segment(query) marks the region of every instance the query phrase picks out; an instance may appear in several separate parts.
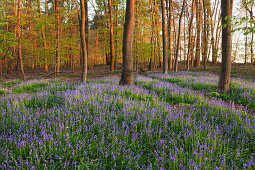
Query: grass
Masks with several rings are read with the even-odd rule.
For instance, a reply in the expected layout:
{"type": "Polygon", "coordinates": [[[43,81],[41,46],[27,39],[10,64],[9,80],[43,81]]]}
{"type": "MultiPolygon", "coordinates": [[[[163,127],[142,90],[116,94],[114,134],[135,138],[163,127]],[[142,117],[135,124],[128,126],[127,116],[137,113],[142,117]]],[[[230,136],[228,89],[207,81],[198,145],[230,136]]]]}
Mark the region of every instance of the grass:
{"type": "Polygon", "coordinates": [[[217,98],[211,99],[206,96],[199,90],[193,90],[188,87],[182,87],[174,82],[168,82],[143,76],[136,76],[136,85],[128,86],[118,86],[119,78],[113,76],[91,81],[86,84],[74,83],[67,83],[57,79],[47,82],[39,81],[25,82],[13,88],[21,89],[22,95],[13,94],[0,96],[0,169],[119,169],[184,169],[208,169],[255,169],[254,155],[255,151],[254,139],[255,133],[255,118],[244,110],[236,109],[217,98]]]}
{"type": "Polygon", "coordinates": [[[0,95],[7,94],[11,93],[6,89],[0,89],[0,95]]]}
{"type": "Polygon", "coordinates": [[[23,81],[18,80],[14,80],[12,81],[8,81],[1,84],[2,87],[12,87],[22,82],[23,81]]]}
{"type": "Polygon", "coordinates": [[[42,82],[44,81],[38,82],[40,81],[34,81],[34,82],[32,81],[31,83],[21,84],[17,86],[12,89],[12,93],[18,94],[23,93],[37,92],[37,91],[42,89],[44,88],[49,84],[46,82],[42,82]]]}
{"type": "Polygon", "coordinates": [[[175,83],[182,87],[186,87],[191,88],[194,90],[202,91],[206,91],[208,96],[216,97],[223,100],[228,101],[233,101],[238,104],[249,107],[251,109],[255,110],[255,103],[253,99],[252,99],[255,95],[255,91],[254,87],[243,87],[239,84],[235,82],[231,82],[230,86],[230,90],[227,92],[217,92],[217,84],[214,82],[204,82],[208,80],[206,79],[205,79],[201,82],[195,81],[196,76],[193,77],[191,73],[191,77],[184,78],[186,77],[165,76],[167,77],[150,76],[153,77],[151,78],[163,80],[171,83],[175,83]],[[248,96],[246,95],[250,96],[252,97],[246,97],[248,96]]]}

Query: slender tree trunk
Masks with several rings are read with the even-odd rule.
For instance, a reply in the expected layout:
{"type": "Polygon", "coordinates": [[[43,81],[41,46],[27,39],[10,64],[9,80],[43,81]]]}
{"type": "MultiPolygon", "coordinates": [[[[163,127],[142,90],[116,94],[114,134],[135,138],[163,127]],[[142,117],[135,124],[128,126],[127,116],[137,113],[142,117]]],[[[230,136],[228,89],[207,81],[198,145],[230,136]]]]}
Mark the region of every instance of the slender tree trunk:
{"type": "MultiPolygon", "coordinates": [[[[248,42],[247,33],[245,36],[245,59],[244,63],[246,66],[247,60],[247,48],[248,42]]],[[[247,27],[248,23],[247,25],[248,21],[246,21],[246,29],[247,27]]],[[[247,16],[247,9],[246,11],[246,18],[247,16]]]]}
{"type": "MultiPolygon", "coordinates": [[[[85,26],[86,40],[86,44],[87,54],[87,58],[89,55],[89,27],[88,12],[88,0],[85,0],[84,4],[85,2],[85,26]]],[[[89,66],[88,64],[88,68],[89,70],[89,66]]],[[[88,59],[87,60],[88,62],[88,59]]]]}
{"type": "Polygon", "coordinates": [[[207,64],[206,66],[207,58],[207,54],[208,50],[207,47],[208,49],[207,42],[207,33],[208,35],[207,28],[207,8],[206,10],[207,6],[207,2],[204,2],[207,0],[203,0],[203,4],[204,12],[203,10],[204,14],[204,54],[203,56],[204,60],[203,58],[204,64],[204,69],[207,69],[207,64]]]}
{"type": "Polygon", "coordinates": [[[179,51],[180,45],[181,39],[180,41],[181,36],[180,38],[181,34],[181,28],[182,18],[184,11],[186,0],[183,0],[183,4],[182,9],[179,20],[179,24],[178,37],[177,44],[176,53],[175,60],[174,71],[177,72],[178,70],[178,61],[179,51]]]}
{"type": "Polygon", "coordinates": [[[152,20],[151,27],[152,27],[151,30],[151,42],[150,40],[151,48],[151,56],[149,64],[149,69],[147,70],[152,71],[153,69],[153,58],[155,57],[154,52],[154,13],[153,4],[152,0],[150,0],[151,14],[151,22],[152,20]]]}
{"type": "MultiPolygon", "coordinates": [[[[212,19],[210,26],[211,24],[211,38],[212,54],[212,62],[213,64],[217,64],[217,53],[216,49],[217,50],[215,45],[217,44],[215,42],[216,40],[214,36],[215,25],[214,21],[216,20],[218,8],[219,4],[219,0],[215,0],[216,5],[217,4],[215,8],[214,9],[215,17],[213,22],[213,14],[210,8],[209,7],[210,11],[209,10],[211,21],[212,19]]],[[[218,22],[220,22],[219,20],[218,22]]]]}
{"type": "Polygon", "coordinates": [[[196,48],[195,63],[195,67],[199,67],[200,65],[200,36],[201,22],[200,24],[201,20],[201,15],[200,4],[200,0],[196,0],[196,25],[197,33],[196,48]]]}
{"type": "Polygon", "coordinates": [[[22,76],[22,77],[24,81],[26,77],[25,76],[23,65],[22,53],[21,49],[22,51],[21,46],[21,35],[20,31],[21,29],[20,25],[21,13],[20,0],[18,0],[18,19],[17,26],[18,42],[18,55],[20,67],[20,72],[22,76]]]}
{"type": "Polygon", "coordinates": [[[113,19],[112,4],[112,0],[108,0],[109,15],[110,21],[110,70],[113,71],[114,71],[114,62],[115,54],[114,47],[113,32],[114,34],[113,30],[114,30],[113,26],[114,22],[113,24],[113,19]]]}
{"type": "Polygon", "coordinates": [[[157,0],[154,0],[154,5],[155,9],[154,7],[155,13],[155,38],[156,52],[155,50],[156,55],[155,60],[156,58],[155,63],[155,67],[158,68],[156,67],[161,67],[162,65],[161,57],[160,42],[160,37],[159,28],[160,30],[159,26],[160,28],[159,23],[158,8],[157,0]],[[157,65],[158,64],[160,65],[157,65]]]}
{"type": "MultiPolygon", "coordinates": [[[[221,21],[220,23],[221,19],[221,15],[219,15],[218,23],[216,31],[216,35],[215,46],[215,50],[216,56],[217,57],[218,57],[219,48],[220,48],[219,46],[220,42],[219,44],[221,32],[222,29],[220,29],[221,27],[221,21]]],[[[216,60],[216,64],[217,62],[217,58],[216,57],[216,60]]]]}
{"type": "Polygon", "coordinates": [[[172,56],[172,39],[171,41],[172,37],[172,33],[171,31],[172,27],[171,23],[173,22],[171,21],[172,15],[172,0],[169,0],[169,9],[168,24],[168,46],[169,60],[168,67],[170,72],[172,69],[172,59],[173,61],[172,56]]]}
{"type": "MultiPolygon", "coordinates": [[[[194,53],[195,45],[196,42],[195,39],[196,36],[194,36],[193,38],[192,36],[192,40],[191,51],[191,67],[193,68],[194,67],[195,57],[194,53]]],[[[192,32],[192,34],[193,34],[193,33],[192,32]]]]}
{"type": "Polygon", "coordinates": [[[134,24],[135,6],[135,0],[127,0],[126,7],[126,12],[124,29],[123,38],[123,57],[122,74],[120,82],[120,85],[132,85],[134,81],[133,78],[133,65],[132,48],[133,32],[134,24]]]}
{"type": "Polygon", "coordinates": [[[136,7],[135,14],[135,18],[134,33],[135,33],[134,36],[134,51],[133,53],[134,57],[133,55],[134,61],[134,70],[137,71],[138,71],[138,47],[139,31],[139,4],[137,0],[135,5],[136,7]]]}
{"type": "MultiPolygon", "coordinates": [[[[47,30],[46,26],[43,26],[43,32],[44,46],[44,50],[45,62],[44,69],[47,74],[48,70],[48,57],[46,53],[47,44],[46,40],[46,36],[45,33],[46,35],[46,30],[47,30]]],[[[47,0],[45,0],[45,17],[47,17],[47,13],[48,9],[47,11],[48,7],[47,4],[47,0]]]]}
{"type": "MultiPolygon", "coordinates": [[[[254,54],[253,50],[254,38],[254,31],[251,31],[251,45],[250,49],[251,53],[251,64],[255,63],[254,62],[254,54]]],[[[250,18],[251,21],[255,21],[253,19],[253,7],[251,7],[250,18]]],[[[250,23],[250,27],[253,28],[253,23],[250,23]]]]}
{"type": "Polygon", "coordinates": [[[190,63],[191,46],[192,35],[191,34],[192,30],[193,16],[195,6],[195,2],[194,1],[196,0],[192,0],[191,15],[189,26],[189,36],[188,49],[187,58],[186,71],[189,71],[190,63]]]}
{"type": "Polygon", "coordinates": [[[82,59],[83,57],[82,62],[83,62],[82,65],[82,80],[81,78],[82,83],[86,83],[87,79],[87,51],[86,38],[86,34],[85,30],[86,24],[85,25],[86,19],[85,3],[84,1],[86,0],[81,0],[80,2],[81,10],[81,14],[80,31],[81,40],[82,52],[82,59]]]}
{"type": "Polygon", "coordinates": [[[57,72],[57,75],[61,75],[59,74],[60,70],[60,60],[59,47],[60,33],[59,18],[59,0],[55,0],[55,23],[56,39],[56,47],[55,52],[56,58],[55,56],[56,61],[55,72],[57,72]]]}
{"type": "Polygon", "coordinates": [[[175,15],[173,15],[173,22],[174,34],[173,32],[174,39],[174,43],[175,41],[174,46],[174,52],[175,50],[173,60],[172,62],[173,70],[174,71],[175,55],[176,53],[175,54],[177,46],[176,43],[177,45],[177,35],[176,30],[177,30],[176,26],[175,22],[176,24],[175,19],[175,15]]]}
{"type": "MultiPolygon", "coordinates": [[[[18,68],[19,66],[18,67],[19,64],[15,61],[17,60],[18,62],[18,58],[16,50],[16,45],[14,45],[13,48],[13,52],[12,52],[14,60],[13,58],[14,62],[14,64],[12,65],[14,65],[12,69],[12,70],[16,68],[18,69],[16,71],[18,72],[19,71],[18,68]]],[[[13,0],[13,4],[14,10],[13,8],[14,14],[14,16],[17,17],[18,16],[17,11],[18,11],[17,8],[16,0],[13,0]]],[[[17,25],[16,23],[14,30],[15,28],[14,34],[17,39],[18,39],[17,30],[17,25]]]]}
{"type": "Polygon", "coordinates": [[[98,34],[98,30],[96,30],[96,52],[94,62],[94,66],[96,66],[98,58],[98,37],[99,39],[98,34]]]}
{"type": "Polygon", "coordinates": [[[166,27],[165,23],[166,21],[165,6],[165,1],[163,0],[161,0],[162,14],[162,31],[163,47],[163,74],[167,74],[168,65],[167,60],[167,52],[166,37],[166,27]]]}
{"type": "Polygon", "coordinates": [[[232,17],[233,0],[221,0],[222,12],[222,25],[227,25],[226,27],[222,27],[222,59],[220,76],[218,86],[218,90],[221,91],[225,91],[229,90],[230,79],[231,69],[231,60],[232,44],[231,29],[231,25],[226,23],[229,20],[225,20],[226,17],[228,16],[232,17]]]}
{"type": "Polygon", "coordinates": [[[115,69],[117,69],[118,57],[118,41],[117,43],[118,38],[117,40],[118,34],[118,29],[117,31],[118,25],[118,1],[113,1],[117,3],[115,9],[115,19],[114,23],[115,29],[116,29],[114,33],[115,37],[116,37],[114,41],[115,51],[115,58],[114,65],[115,69]]]}

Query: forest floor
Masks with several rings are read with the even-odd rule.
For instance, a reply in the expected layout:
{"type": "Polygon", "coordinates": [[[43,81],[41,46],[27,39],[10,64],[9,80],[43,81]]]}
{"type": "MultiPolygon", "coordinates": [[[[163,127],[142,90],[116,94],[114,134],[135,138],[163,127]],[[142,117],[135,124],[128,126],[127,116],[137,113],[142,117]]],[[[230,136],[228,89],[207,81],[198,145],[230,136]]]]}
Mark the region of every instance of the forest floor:
{"type": "MultiPolygon", "coordinates": [[[[54,79],[56,78],[71,82],[75,81],[79,81],[81,73],[80,69],[75,69],[74,72],[71,68],[64,67],[61,72],[59,76],[56,76],[53,71],[46,73],[40,68],[39,68],[32,70],[26,70],[26,78],[27,80],[32,79],[54,79]]],[[[234,64],[236,65],[232,65],[231,77],[242,78],[242,79],[251,80],[255,80],[255,67],[254,65],[246,64],[248,65],[240,64],[234,64]]],[[[107,65],[95,65],[97,66],[90,67],[88,70],[88,79],[93,79],[103,77],[109,75],[121,75],[121,67],[119,64],[117,68],[116,68],[114,72],[111,72],[109,66],[107,65]]],[[[191,67],[190,71],[197,72],[203,72],[212,73],[218,75],[219,75],[220,71],[220,64],[216,65],[209,64],[205,70],[202,64],[200,67],[192,68],[191,67]]],[[[3,74],[0,78],[0,82],[2,82],[14,80],[21,79],[21,76],[14,72],[15,73],[7,74],[3,74]]],[[[143,67],[143,71],[144,70],[151,73],[154,72],[161,72],[163,68],[158,68],[153,71],[148,71],[148,69],[143,67]]],[[[184,63],[180,63],[179,67],[179,71],[185,71],[184,63]]],[[[139,73],[139,70],[136,72],[139,73]]]]}
{"type": "MultiPolygon", "coordinates": [[[[229,92],[217,92],[218,77],[217,70],[213,68],[207,69],[214,74],[203,72],[179,72],[166,75],[159,73],[149,73],[145,75],[134,74],[134,86],[119,86],[120,76],[120,70],[109,72],[107,65],[89,69],[89,80],[87,84],[83,84],[78,81],[80,72],[64,74],[56,80],[54,74],[48,74],[41,80],[42,76],[35,73],[28,75],[36,79],[27,81],[11,81],[0,84],[0,169],[12,169],[12,167],[19,167],[23,169],[75,169],[98,169],[102,168],[109,169],[160,169],[199,169],[255,169],[254,155],[255,151],[254,143],[255,129],[255,82],[233,77],[229,92]]],[[[250,74],[251,70],[247,68],[245,72],[250,74]]],[[[239,75],[245,75],[242,71],[239,75]]]]}

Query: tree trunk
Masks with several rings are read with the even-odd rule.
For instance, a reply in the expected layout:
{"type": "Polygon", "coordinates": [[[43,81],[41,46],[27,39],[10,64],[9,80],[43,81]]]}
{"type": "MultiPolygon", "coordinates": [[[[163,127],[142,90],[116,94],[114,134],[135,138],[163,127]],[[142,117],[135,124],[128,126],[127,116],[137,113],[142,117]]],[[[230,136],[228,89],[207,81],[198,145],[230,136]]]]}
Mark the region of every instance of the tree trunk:
{"type": "Polygon", "coordinates": [[[226,23],[231,19],[226,20],[224,19],[228,16],[232,17],[233,0],[221,0],[222,12],[222,55],[222,59],[220,76],[218,86],[218,90],[221,91],[225,91],[229,90],[230,79],[231,69],[231,60],[232,44],[231,29],[231,25],[226,23]],[[223,26],[226,25],[226,27],[223,26]]]}
{"type": "Polygon", "coordinates": [[[18,19],[17,26],[18,42],[18,56],[20,68],[20,72],[22,76],[23,80],[25,80],[25,75],[23,65],[22,53],[21,48],[21,37],[20,28],[21,30],[20,26],[21,10],[20,4],[20,0],[18,0],[18,19]]]}
{"type": "Polygon", "coordinates": [[[81,14],[80,31],[81,42],[82,50],[82,77],[81,81],[82,83],[86,83],[87,79],[87,52],[86,37],[85,26],[86,18],[85,3],[84,1],[86,0],[81,0],[80,2],[81,10],[81,14]]]}
{"type": "Polygon", "coordinates": [[[112,0],[108,0],[109,15],[110,21],[110,69],[113,73],[114,69],[114,62],[115,54],[114,47],[113,32],[114,34],[113,29],[113,19],[112,4],[112,0]]]}
{"type": "MultiPolygon", "coordinates": [[[[89,27],[88,12],[88,0],[85,0],[84,4],[85,2],[85,18],[86,16],[85,21],[85,26],[86,40],[86,44],[87,58],[89,55],[89,50],[88,52],[89,48],[89,27]]],[[[88,59],[87,60],[88,62],[88,59]]]]}
{"type": "Polygon", "coordinates": [[[208,48],[207,43],[207,33],[208,35],[207,28],[207,2],[204,2],[207,0],[203,0],[203,6],[204,12],[203,10],[204,14],[204,44],[203,42],[204,46],[204,54],[203,52],[204,56],[203,54],[204,67],[205,71],[207,68],[206,64],[207,60],[207,53],[208,49],[206,48],[208,48]]]}
{"type": "MultiPolygon", "coordinates": [[[[215,28],[215,24],[214,22],[216,20],[219,3],[219,0],[215,0],[216,5],[217,4],[215,8],[214,9],[215,16],[214,21],[212,21],[211,22],[211,38],[212,54],[212,62],[213,64],[217,64],[217,49],[215,45],[216,45],[215,41],[214,32],[215,28]]],[[[214,20],[213,19],[213,14],[211,9],[209,7],[209,12],[211,20],[214,20]]],[[[219,20],[218,22],[220,22],[219,20]]]]}
{"type": "Polygon", "coordinates": [[[171,38],[172,34],[171,36],[172,32],[171,31],[172,27],[171,25],[172,21],[171,23],[172,13],[172,0],[169,0],[169,9],[168,24],[168,48],[169,60],[168,67],[170,72],[172,69],[172,40],[171,42],[172,36],[171,38]]]}
{"type": "MultiPolygon", "coordinates": [[[[253,51],[254,37],[254,31],[251,31],[251,45],[250,49],[251,53],[251,64],[255,63],[254,62],[254,55],[253,51]]],[[[253,8],[251,8],[250,17],[250,21],[251,21],[253,21],[253,8]]],[[[251,22],[250,24],[250,28],[254,28],[253,25],[253,23],[251,22]]]]}
{"type": "MultiPolygon", "coordinates": [[[[221,19],[221,15],[219,15],[219,17],[218,22],[219,20],[216,31],[216,35],[215,46],[214,45],[215,49],[215,52],[217,57],[218,57],[218,52],[220,47],[219,46],[220,42],[219,44],[220,38],[220,37],[222,29],[220,29],[221,27],[221,21],[220,23],[221,19]]],[[[216,59],[216,64],[217,62],[217,58],[216,59]]]]}
{"type": "Polygon", "coordinates": [[[163,47],[163,74],[167,74],[168,65],[167,60],[167,52],[166,37],[166,27],[165,23],[166,21],[165,6],[165,1],[163,0],[161,0],[162,14],[162,31],[163,47]]]}
{"type": "Polygon", "coordinates": [[[60,70],[60,60],[59,47],[60,33],[59,18],[59,0],[55,0],[55,23],[56,39],[56,48],[55,52],[56,58],[55,56],[56,61],[55,72],[57,72],[57,75],[61,75],[59,74],[60,70]]]}
{"type": "Polygon", "coordinates": [[[127,0],[126,7],[126,12],[124,29],[123,38],[123,59],[122,72],[122,76],[120,81],[120,85],[132,85],[134,81],[133,78],[133,65],[132,48],[133,32],[134,24],[135,6],[135,0],[127,0]]]}
{"type": "Polygon", "coordinates": [[[96,30],[96,52],[94,62],[94,66],[96,66],[98,58],[98,38],[99,40],[98,34],[98,30],[96,30]]]}
{"type": "Polygon", "coordinates": [[[116,10],[115,15],[115,19],[114,23],[115,29],[116,29],[114,33],[115,37],[116,37],[114,41],[115,51],[115,55],[114,68],[117,69],[118,57],[118,41],[117,43],[118,38],[117,40],[118,34],[118,29],[117,31],[118,25],[118,3],[120,2],[116,1],[117,5],[116,3],[115,12],[116,10]]]}
{"type": "Polygon", "coordinates": [[[148,69],[150,71],[154,70],[153,69],[153,58],[155,57],[154,52],[154,15],[153,4],[152,0],[150,0],[151,14],[151,19],[152,23],[151,28],[152,26],[151,31],[151,38],[150,42],[151,46],[151,56],[148,69]]]}
{"type": "MultiPolygon", "coordinates": [[[[245,59],[244,63],[246,66],[247,60],[247,50],[248,42],[248,38],[246,37],[248,37],[246,33],[245,38],[245,59]]],[[[248,23],[247,25],[248,21],[246,21],[246,29],[247,27],[248,23]]],[[[246,18],[247,16],[247,10],[246,12],[246,18]]]]}
{"type": "Polygon", "coordinates": [[[174,71],[177,72],[178,70],[178,58],[180,45],[181,39],[180,41],[181,30],[181,26],[182,18],[184,11],[186,0],[183,0],[183,4],[182,9],[179,20],[179,24],[178,37],[177,44],[176,53],[175,60],[174,71]]]}
{"type": "Polygon", "coordinates": [[[199,67],[200,65],[200,36],[201,22],[200,24],[201,20],[201,16],[200,5],[200,0],[196,0],[196,24],[197,34],[196,47],[195,62],[195,67],[199,67]]]}
{"type": "Polygon", "coordinates": [[[190,63],[191,46],[191,39],[192,41],[191,33],[192,29],[193,15],[195,6],[195,2],[194,1],[196,0],[192,0],[191,15],[189,26],[189,36],[188,49],[187,58],[186,71],[189,71],[190,63]]]}
{"type": "MultiPolygon", "coordinates": [[[[46,32],[46,28],[47,27],[43,26],[43,32],[44,46],[44,50],[45,60],[45,64],[44,69],[46,74],[48,71],[48,58],[46,52],[47,43],[46,40],[46,34],[45,36],[46,32]]],[[[47,0],[45,0],[45,14],[47,18],[47,10],[48,6],[47,5],[47,0]]]]}
{"type": "Polygon", "coordinates": [[[173,25],[174,31],[173,34],[174,38],[173,42],[174,40],[173,46],[174,44],[174,55],[172,63],[173,68],[173,72],[174,70],[175,56],[176,52],[175,54],[177,46],[176,44],[177,40],[177,35],[176,30],[177,30],[176,26],[175,22],[176,24],[175,19],[175,15],[173,15],[173,25]]]}

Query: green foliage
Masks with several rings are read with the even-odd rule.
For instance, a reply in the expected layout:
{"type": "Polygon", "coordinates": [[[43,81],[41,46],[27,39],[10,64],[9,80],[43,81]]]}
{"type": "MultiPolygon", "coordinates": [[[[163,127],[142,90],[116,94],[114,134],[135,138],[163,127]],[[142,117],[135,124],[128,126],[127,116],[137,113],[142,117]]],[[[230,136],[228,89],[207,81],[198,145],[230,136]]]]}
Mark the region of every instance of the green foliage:
{"type": "Polygon", "coordinates": [[[6,89],[0,89],[0,95],[7,94],[11,93],[6,89]]]}
{"type": "Polygon", "coordinates": [[[34,81],[36,82],[25,83],[27,84],[22,84],[13,88],[12,91],[12,92],[17,94],[22,93],[37,92],[39,90],[44,89],[47,85],[48,87],[48,82],[38,82],[34,81]]]}
{"type": "Polygon", "coordinates": [[[13,52],[11,52],[9,47],[13,46],[17,44],[16,41],[15,35],[13,33],[5,31],[0,29],[0,54],[5,54],[5,56],[12,58],[13,58],[12,53],[13,52]]]}
{"type": "MultiPolygon", "coordinates": [[[[249,11],[251,11],[251,8],[254,8],[254,5],[255,1],[253,0],[250,0],[246,1],[241,1],[242,3],[242,8],[244,8],[246,12],[247,10],[248,16],[238,17],[240,16],[233,16],[231,22],[229,23],[235,26],[236,27],[232,30],[233,32],[238,31],[243,31],[244,35],[249,35],[247,34],[255,33],[255,20],[251,18],[249,11]],[[248,23],[248,25],[243,24],[245,23],[248,23]]],[[[254,15],[253,13],[252,15],[254,15]]]]}
{"type": "Polygon", "coordinates": [[[65,100],[64,96],[55,94],[47,94],[42,96],[34,95],[29,99],[24,99],[24,103],[25,107],[30,108],[32,108],[37,109],[35,108],[44,109],[55,107],[60,107],[64,105],[65,105],[65,100]]]}
{"type": "Polygon", "coordinates": [[[12,81],[8,81],[1,84],[2,87],[12,87],[16,85],[17,84],[21,83],[23,81],[18,80],[14,80],[12,81]]]}

